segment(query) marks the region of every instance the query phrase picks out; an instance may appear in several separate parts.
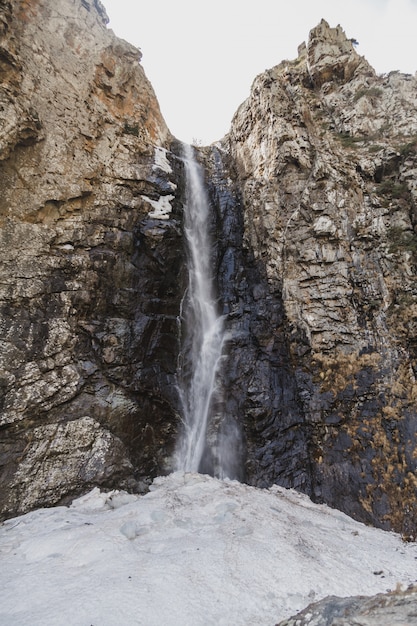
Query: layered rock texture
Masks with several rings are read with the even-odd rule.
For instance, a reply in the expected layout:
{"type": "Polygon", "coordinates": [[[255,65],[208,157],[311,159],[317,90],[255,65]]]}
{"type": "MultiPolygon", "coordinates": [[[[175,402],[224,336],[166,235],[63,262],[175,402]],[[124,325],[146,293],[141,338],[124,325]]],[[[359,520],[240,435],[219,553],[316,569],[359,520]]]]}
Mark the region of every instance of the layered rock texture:
{"type": "Polygon", "coordinates": [[[243,211],[243,249],[249,252],[259,277],[245,292],[236,316],[244,321],[247,306],[251,309],[252,326],[242,341],[256,342],[255,365],[246,375],[244,412],[251,475],[258,484],[264,478],[297,487],[359,519],[416,536],[416,333],[417,295],[416,291],[417,111],[417,78],[395,72],[380,77],[357,52],[340,27],[332,28],[324,21],[310,33],[309,44],[300,46],[298,59],[284,62],[256,78],[249,99],[238,109],[223,145],[235,170],[234,182],[240,194],[243,211]]]}
{"type": "MultiPolygon", "coordinates": [[[[396,72],[378,77],[341,29],[320,22],[294,61],[285,61],[255,79],[250,95],[233,118],[230,133],[217,144],[197,151],[205,167],[213,212],[210,225],[217,243],[212,257],[229,338],[221,382],[223,395],[208,433],[213,441],[219,429],[238,450],[232,475],[262,487],[275,483],[296,488],[363,521],[415,536],[417,512],[416,367],[417,345],[416,237],[417,167],[417,78],[396,72]]],[[[1,325],[0,376],[0,503],[3,517],[38,506],[64,502],[95,485],[141,491],[153,476],[172,470],[172,454],[181,413],[176,384],[180,313],[186,275],[182,220],[184,181],[178,143],[166,127],[155,96],[139,62],[141,52],[113,35],[99,0],[9,0],[0,6],[1,123],[0,128],[1,325]]]]}
{"type": "Polygon", "coordinates": [[[93,485],[124,485],[136,489],[142,478],[151,476],[163,468],[166,444],[176,423],[171,405],[177,338],[176,317],[180,301],[181,235],[170,210],[174,212],[172,172],[164,148],[172,139],[160,113],[157,100],[139,62],[140,52],[108,31],[105,10],[98,0],[16,1],[0,3],[1,125],[0,130],[2,195],[0,200],[1,316],[0,380],[1,398],[1,457],[0,501],[3,514],[18,513],[38,505],[56,503],[93,485]],[[154,213],[167,219],[152,219],[154,213]]]}

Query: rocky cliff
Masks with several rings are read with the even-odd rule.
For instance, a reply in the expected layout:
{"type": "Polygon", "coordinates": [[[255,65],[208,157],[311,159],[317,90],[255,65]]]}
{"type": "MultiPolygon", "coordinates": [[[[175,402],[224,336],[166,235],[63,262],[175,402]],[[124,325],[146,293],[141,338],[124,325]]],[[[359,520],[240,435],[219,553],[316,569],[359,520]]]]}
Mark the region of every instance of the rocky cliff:
{"type": "MultiPolygon", "coordinates": [[[[378,77],[341,29],[321,22],[297,56],[256,77],[249,97],[235,114],[229,134],[216,145],[197,151],[205,166],[213,213],[210,226],[217,238],[214,254],[220,304],[226,317],[228,347],[217,414],[225,416],[222,435],[239,448],[238,463],[229,473],[252,484],[293,486],[361,520],[416,536],[416,391],[415,374],[417,307],[416,276],[417,78],[396,73],[378,77]]],[[[99,0],[9,1],[0,5],[1,130],[1,230],[0,473],[2,515],[16,514],[37,506],[63,502],[95,485],[141,491],[152,476],[172,470],[171,458],[180,414],[175,378],[179,346],[178,325],[186,274],[182,232],[183,176],[178,144],[163,122],[155,96],[139,62],[141,52],[113,35],[99,0]]],[[[213,422],[209,436],[215,439],[219,424],[213,422]]]]}
{"type": "Polygon", "coordinates": [[[258,460],[252,475],[294,484],[294,470],[301,479],[300,486],[316,499],[341,509],[362,520],[398,530],[414,537],[416,512],[416,325],[417,317],[416,268],[417,78],[395,72],[378,77],[340,27],[332,28],[323,20],[310,34],[308,44],[300,46],[297,60],[285,61],[255,79],[250,96],[235,114],[229,136],[222,142],[236,171],[235,180],[243,207],[243,248],[250,251],[263,288],[252,286],[253,309],[263,321],[263,330],[249,333],[258,339],[256,365],[249,375],[244,419],[251,459],[258,460]],[[283,464],[282,448],[293,460],[283,464]]]}
{"type": "Polygon", "coordinates": [[[181,237],[176,219],[173,174],[164,150],[173,140],[160,114],[158,102],[140,64],[140,51],[107,30],[107,16],[99,0],[12,1],[0,3],[0,68],[2,81],[0,143],[2,196],[0,200],[1,318],[0,380],[1,397],[0,438],[1,461],[0,496],[2,514],[19,513],[39,505],[56,503],[93,485],[120,485],[139,490],[141,480],[161,471],[176,421],[172,398],[177,346],[176,318],[181,293],[181,237]]]}

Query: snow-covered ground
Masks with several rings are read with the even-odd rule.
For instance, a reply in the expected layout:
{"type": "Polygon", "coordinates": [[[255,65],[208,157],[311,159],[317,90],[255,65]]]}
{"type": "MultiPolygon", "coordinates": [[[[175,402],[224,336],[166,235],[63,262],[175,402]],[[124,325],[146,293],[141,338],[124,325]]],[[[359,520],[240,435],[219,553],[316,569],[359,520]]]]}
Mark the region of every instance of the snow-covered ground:
{"type": "Polygon", "coordinates": [[[154,481],[151,492],[143,496],[128,495],[122,492],[103,493],[96,489],[67,507],[41,509],[5,522],[0,527],[0,625],[5,626],[250,626],[270,626],[295,613],[311,602],[330,594],[345,596],[356,594],[370,595],[417,581],[417,543],[402,543],[400,536],[360,524],[338,511],[313,503],[304,495],[277,487],[261,490],[232,481],[221,481],[204,475],[176,473],[154,481]]]}

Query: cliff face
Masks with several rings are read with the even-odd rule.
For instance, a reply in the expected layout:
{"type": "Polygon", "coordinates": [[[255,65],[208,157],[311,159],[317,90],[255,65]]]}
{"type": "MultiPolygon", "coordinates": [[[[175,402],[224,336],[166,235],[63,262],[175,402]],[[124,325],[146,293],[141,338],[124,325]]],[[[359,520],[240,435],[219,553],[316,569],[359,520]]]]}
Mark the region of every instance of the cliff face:
{"type": "MultiPolygon", "coordinates": [[[[221,414],[227,417],[224,435],[239,450],[231,474],[259,486],[278,484],[295,487],[362,520],[413,535],[416,531],[416,355],[417,295],[416,286],[417,116],[416,78],[395,73],[378,77],[339,27],[332,30],[324,20],[311,34],[295,61],[286,61],[257,77],[248,100],[237,111],[229,134],[217,145],[199,150],[213,207],[211,226],[217,234],[215,256],[220,302],[227,320],[228,350],[222,377],[221,414]]],[[[0,341],[0,500],[2,515],[16,514],[37,506],[64,502],[94,485],[141,490],[152,476],[172,470],[171,455],[180,416],[175,380],[179,344],[178,323],[186,278],[182,235],[183,175],[177,144],[161,117],[157,100],[139,62],[140,52],[108,31],[104,9],[98,0],[43,0],[9,0],[0,7],[1,124],[0,128],[1,228],[0,341]]],[[[215,439],[218,423],[211,424],[209,436],[215,439]]]]}
{"type": "MultiPolygon", "coordinates": [[[[306,476],[303,487],[315,498],[341,509],[362,520],[414,534],[416,510],[416,331],[417,311],[416,268],[417,78],[396,73],[378,77],[339,28],[333,29],[324,21],[311,32],[308,45],[300,46],[298,59],[284,62],[256,78],[249,98],[236,113],[224,145],[230,153],[242,198],[244,226],[243,241],[267,287],[267,305],[278,319],[264,324],[265,333],[260,344],[261,352],[277,356],[285,345],[285,367],[289,372],[289,397],[295,397],[297,410],[283,408],[292,419],[282,421],[282,404],[259,417],[257,413],[246,409],[246,430],[258,433],[257,455],[270,456],[274,447],[283,448],[305,441],[307,462],[302,461],[306,476]]],[[[266,465],[287,473],[274,452],[266,465]]],[[[257,383],[260,373],[257,367],[249,386],[255,381],[254,397],[265,382],[257,383]]],[[[256,411],[266,406],[261,398],[256,411]]]]}
{"type": "Polygon", "coordinates": [[[157,100],[139,62],[141,52],[115,36],[106,26],[107,17],[99,0],[11,1],[0,4],[0,67],[2,83],[0,141],[1,152],[0,245],[1,278],[0,297],[1,326],[0,373],[1,405],[0,430],[0,501],[3,514],[19,513],[35,506],[56,503],[95,484],[140,489],[140,480],[161,470],[176,420],[173,386],[177,346],[176,316],[180,301],[181,237],[176,222],[173,175],[164,149],[173,140],[160,114],[157,100]]]}

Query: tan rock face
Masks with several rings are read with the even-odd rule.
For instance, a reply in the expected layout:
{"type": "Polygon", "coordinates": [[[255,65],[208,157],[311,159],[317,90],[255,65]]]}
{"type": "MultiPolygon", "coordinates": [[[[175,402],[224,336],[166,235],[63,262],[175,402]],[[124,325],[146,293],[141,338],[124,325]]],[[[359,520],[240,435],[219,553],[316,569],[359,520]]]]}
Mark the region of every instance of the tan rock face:
{"type": "Polygon", "coordinates": [[[107,486],[124,484],[136,490],[142,477],[150,477],[163,462],[175,420],[172,378],[176,359],[176,311],[180,297],[178,276],[182,250],[175,214],[173,174],[165,155],[172,138],[160,114],[156,98],[140,64],[140,51],[118,38],[106,27],[107,17],[99,0],[41,0],[26,2],[14,0],[2,3],[0,11],[0,72],[1,82],[0,158],[1,162],[0,235],[1,283],[0,287],[1,491],[0,503],[3,514],[18,513],[41,504],[51,504],[96,484],[107,486]],[[168,195],[173,202],[169,220],[151,219],[152,203],[168,195]]]}
{"type": "Polygon", "coordinates": [[[363,71],[367,72],[371,69],[365,59],[356,54],[352,41],[347,39],[341,27],[330,28],[328,23],[323,19],[320,24],[311,31],[307,53],[307,59],[309,74],[315,87],[319,87],[328,82],[345,82],[351,79],[359,68],[363,71]]]}
{"type": "MultiPolygon", "coordinates": [[[[244,216],[244,245],[250,250],[267,281],[269,293],[284,310],[284,329],[269,332],[270,341],[286,338],[289,342],[288,357],[304,418],[295,419],[292,432],[306,432],[311,468],[311,495],[364,520],[393,527],[406,535],[415,533],[417,448],[415,316],[416,302],[416,195],[415,188],[417,126],[416,106],[417,78],[396,73],[378,77],[364,59],[359,57],[340,27],[333,29],[324,21],[312,31],[307,46],[300,46],[300,56],[294,61],[285,61],[256,78],[250,96],[237,112],[224,144],[231,153],[243,196],[244,216]]],[[[274,423],[272,416],[264,440],[267,449],[274,423]]]]}

